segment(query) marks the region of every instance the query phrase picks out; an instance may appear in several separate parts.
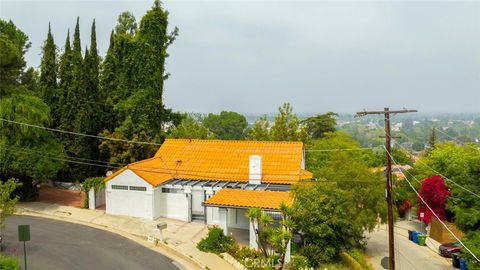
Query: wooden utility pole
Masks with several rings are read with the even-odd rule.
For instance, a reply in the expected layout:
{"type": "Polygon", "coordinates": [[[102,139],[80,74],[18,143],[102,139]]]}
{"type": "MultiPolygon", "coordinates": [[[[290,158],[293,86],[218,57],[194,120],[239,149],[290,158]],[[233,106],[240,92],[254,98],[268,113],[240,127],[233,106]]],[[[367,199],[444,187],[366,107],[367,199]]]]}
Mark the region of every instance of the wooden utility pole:
{"type": "Polygon", "coordinates": [[[384,111],[369,111],[357,112],[357,116],[363,116],[371,114],[383,114],[385,122],[385,139],[386,137],[385,147],[387,152],[386,155],[387,166],[386,167],[386,184],[388,219],[388,227],[389,249],[389,270],[395,270],[395,263],[394,240],[394,231],[393,208],[393,199],[392,176],[392,171],[391,167],[392,163],[391,154],[391,141],[390,114],[417,112],[417,110],[398,110],[390,111],[389,108],[384,108],[384,111]]]}

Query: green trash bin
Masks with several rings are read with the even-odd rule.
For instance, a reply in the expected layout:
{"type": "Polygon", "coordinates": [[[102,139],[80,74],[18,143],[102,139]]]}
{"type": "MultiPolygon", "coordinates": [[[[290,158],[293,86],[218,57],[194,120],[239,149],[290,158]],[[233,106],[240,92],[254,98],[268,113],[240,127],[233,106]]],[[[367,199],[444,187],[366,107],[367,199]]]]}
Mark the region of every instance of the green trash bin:
{"type": "Polygon", "coordinates": [[[426,246],[426,238],[427,236],[423,234],[419,234],[421,235],[418,235],[418,244],[421,246],[426,246]]]}

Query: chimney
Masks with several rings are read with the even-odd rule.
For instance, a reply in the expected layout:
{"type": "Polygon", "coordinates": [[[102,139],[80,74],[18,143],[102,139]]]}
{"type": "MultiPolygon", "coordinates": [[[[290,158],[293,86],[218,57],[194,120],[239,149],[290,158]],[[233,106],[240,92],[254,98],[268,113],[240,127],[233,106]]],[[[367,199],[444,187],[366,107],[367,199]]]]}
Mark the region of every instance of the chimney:
{"type": "Polygon", "coordinates": [[[253,155],[249,157],[249,184],[261,184],[262,174],[262,157],[257,155],[253,155]]]}

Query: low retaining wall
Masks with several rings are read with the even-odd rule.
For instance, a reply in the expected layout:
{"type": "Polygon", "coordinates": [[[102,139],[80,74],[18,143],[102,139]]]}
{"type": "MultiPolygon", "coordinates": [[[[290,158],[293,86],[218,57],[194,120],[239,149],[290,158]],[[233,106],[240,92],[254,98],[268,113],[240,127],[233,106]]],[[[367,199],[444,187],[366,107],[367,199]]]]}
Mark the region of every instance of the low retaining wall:
{"type": "Polygon", "coordinates": [[[225,261],[226,261],[234,267],[235,269],[240,270],[245,270],[246,268],[232,256],[230,254],[226,253],[222,253],[221,255],[225,261]]]}

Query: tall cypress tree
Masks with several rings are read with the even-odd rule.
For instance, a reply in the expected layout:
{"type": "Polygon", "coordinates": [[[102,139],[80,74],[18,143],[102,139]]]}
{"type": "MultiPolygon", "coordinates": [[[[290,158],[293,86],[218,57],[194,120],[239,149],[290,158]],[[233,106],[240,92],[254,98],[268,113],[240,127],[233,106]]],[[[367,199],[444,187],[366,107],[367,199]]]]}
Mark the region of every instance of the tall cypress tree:
{"type": "Polygon", "coordinates": [[[116,125],[116,120],[115,115],[113,111],[113,99],[111,93],[115,92],[117,85],[117,77],[116,62],[116,58],[114,54],[114,34],[112,30],[110,37],[110,44],[106,55],[101,67],[102,72],[99,75],[99,79],[98,92],[99,98],[103,104],[101,112],[101,120],[100,118],[101,128],[99,132],[106,130],[113,131],[116,125]]]}
{"type": "Polygon", "coordinates": [[[141,20],[139,29],[135,37],[134,44],[134,49],[129,58],[129,81],[131,85],[132,92],[125,102],[124,111],[120,113],[127,116],[120,129],[128,134],[138,134],[143,132],[151,139],[161,140],[163,123],[169,118],[168,114],[170,113],[165,107],[163,103],[163,89],[164,81],[168,76],[165,72],[165,60],[167,56],[167,48],[174,41],[178,31],[176,27],[173,33],[167,33],[168,23],[168,12],[162,8],[159,1],[156,0],[153,6],[141,20]]]}
{"type": "Polygon", "coordinates": [[[54,42],[54,39],[51,32],[51,27],[49,22],[47,38],[44,43],[42,50],[42,57],[40,67],[40,80],[39,82],[42,93],[42,98],[46,104],[50,107],[52,119],[52,126],[57,127],[59,123],[60,119],[60,112],[59,103],[60,99],[59,92],[57,88],[57,73],[58,69],[57,60],[57,56],[56,52],[57,48],[54,42]]]}
{"type": "MultiPolygon", "coordinates": [[[[70,39],[70,33],[68,29],[66,40],[64,47],[64,51],[60,59],[59,71],[58,75],[59,79],[59,87],[58,91],[59,99],[59,122],[56,126],[62,128],[67,127],[68,122],[72,120],[67,117],[70,113],[71,108],[68,103],[68,95],[70,88],[72,84],[72,53],[70,39]]],[[[63,144],[64,137],[65,136],[61,135],[62,141],[63,144]]]]}
{"type": "MultiPolygon", "coordinates": [[[[69,85],[65,87],[66,94],[65,103],[61,105],[63,105],[64,111],[63,109],[61,128],[70,131],[74,131],[75,125],[75,121],[80,103],[82,101],[84,88],[83,85],[84,80],[83,75],[83,61],[81,51],[80,31],[79,26],[79,18],[77,17],[76,27],[75,27],[73,43],[73,48],[70,54],[70,81],[69,85]]],[[[70,142],[66,142],[67,150],[69,145],[71,145],[71,139],[70,142]]],[[[72,138],[74,137],[68,136],[72,138]]]]}
{"type": "Polygon", "coordinates": [[[71,64],[72,66],[71,57],[71,52],[70,37],[69,30],[68,30],[64,48],[64,52],[61,57],[60,59],[59,72],[58,77],[59,75],[59,85],[61,89],[65,90],[70,86],[71,82],[71,64]]]}
{"type": "Polygon", "coordinates": [[[91,27],[91,31],[90,50],[85,55],[85,80],[87,95],[86,93],[87,102],[91,104],[94,112],[93,117],[93,122],[92,131],[96,134],[100,133],[103,129],[104,124],[102,120],[103,118],[102,116],[104,107],[105,97],[99,93],[99,68],[100,58],[98,54],[97,44],[96,39],[96,30],[95,21],[94,19],[91,27]]]}

